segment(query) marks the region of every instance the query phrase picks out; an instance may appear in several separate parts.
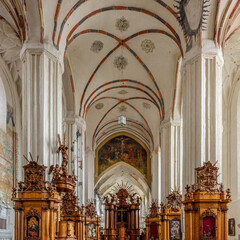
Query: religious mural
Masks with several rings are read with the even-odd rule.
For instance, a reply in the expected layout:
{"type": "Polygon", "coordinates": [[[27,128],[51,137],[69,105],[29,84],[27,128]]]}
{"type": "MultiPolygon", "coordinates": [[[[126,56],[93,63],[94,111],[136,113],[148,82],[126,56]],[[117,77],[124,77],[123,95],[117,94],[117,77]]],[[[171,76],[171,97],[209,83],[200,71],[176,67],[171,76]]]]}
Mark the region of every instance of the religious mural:
{"type": "Polygon", "coordinates": [[[98,152],[98,174],[100,174],[108,168],[117,163],[122,161],[129,164],[134,167],[146,176],[147,174],[147,153],[146,151],[138,142],[131,138],[126,136],[120,136],[113,138],[106,143],[98,152]]]}
{"type": "Polygon", "coordinates": [[[13,167],[14,161],[13,156],[15,155],[14,150],[16,147],[14,141],[14,137],[13,137],[15,134],[7,124],[6,130],[6,134],[1,128],[0,131],[0,173],[1,171],[0,178],[0,192],[3,193],[3,197],[6,202],[8,201],[11,196],[12,192],[13,180],[13,167]]]}

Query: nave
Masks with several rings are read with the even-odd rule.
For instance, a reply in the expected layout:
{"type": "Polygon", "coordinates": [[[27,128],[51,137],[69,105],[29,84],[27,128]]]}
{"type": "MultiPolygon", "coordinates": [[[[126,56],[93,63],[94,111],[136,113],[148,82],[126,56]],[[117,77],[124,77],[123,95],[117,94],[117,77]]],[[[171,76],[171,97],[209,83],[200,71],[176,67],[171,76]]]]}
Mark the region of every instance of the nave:
{"type": "Polygon", "coordinates": [[[197,181],[193,186],[186,185],[186,193],[183,200],[181,194],[177,191],[171,192],[167,197],[166,205],[162,202],[159,207],[158,201],[152,200],[148,213],[144,223],[140,223],[140,219],[141,203],[142,199],[137,193],[132,191],[132,186],[122,184],[106,195],[103,199],[105,213],[103,222],[100,216],[98,216],[96,206],[96,199],[87,201],[86,205],[79,206],[75,190],[76,184],[76,177],[68,174],[68,156],[67,152],[68,148],[59,140],[59,147],[57,151],[62,153],[62,162],[61,167],[52,165],[47,173],[53,175],[50,182],[44,180],[45,176],[46,166],[38,164],[38,159],[35,161],[30,153],[31,160],[25,159],[29,162],[24,167],[24,182],[18,182],[18,188],[13,189],[12,199],[14,203],[15,217],[15,239],[71,240],[149,240],[182,239],[182,229],[185,228],[185,239],[227,239],[227,217],[228,203],[231,202],[231,196],[230,189],[224,191],[223,184],[219,184],[217,179],[218,175],[218,168],[210,162],[206,162],[202,167],[196,168],[197,181]]]}
{"type": "Polygon", "coordinates": [[[106,240],[131,239],[223,239],[240,240],[240,50],[240,0],[0,0],[0,240],[59,239],[69,237],[83,240],[89,238],[106,240]]]}

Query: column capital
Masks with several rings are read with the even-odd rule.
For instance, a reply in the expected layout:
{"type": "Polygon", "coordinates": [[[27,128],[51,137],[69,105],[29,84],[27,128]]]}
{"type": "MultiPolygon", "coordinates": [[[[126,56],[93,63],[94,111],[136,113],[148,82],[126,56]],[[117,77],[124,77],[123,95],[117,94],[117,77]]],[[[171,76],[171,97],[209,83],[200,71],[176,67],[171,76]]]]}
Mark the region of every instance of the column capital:
{"type": "Polygon", "coordinates": [[[218,48],[213,40],[204,40],[202,41],[202,45],[201,47],[198,45],[194,47],[188,52],[186,54],[183,60],[183,66],[187,63],[191,61],[193,61],[197,58],[202,57],[217,57],[222,65],[224,64],[224,60],[222,50],[221,48],[218,48]]]}
{"type": "Polygon", "coordinates": [[[173,126],[180,126],[181,124],[181,120],[179,119],[180,120],[176,120],[171,118],[166,120],[165,120],[161,122],[160,129],[161,130],[163,128],[167,128],[173,126]]]}
{"type": "Polygon", "coordinates": [[[66,116],[68,117],[64,118],[64,122],[68,123],[69,124],[75,124],[80,127],[81,127],[84,132],[86,129],[86,123],[84,119],[78,116],[66,116]]]}
{"type": "Polygon", "coordinates": [[[59,62],[62,68],[62,72],[64,72],[63,54],[58,50],[50,43],[45,43],[33,42],[29,41],[24,43],[22,48],[20,52],[20,58],[22,61],[26,52],[35,53],[41,53],[46,52],[44,53],[50,54],[51,57],[56,58],[59,62]]]}

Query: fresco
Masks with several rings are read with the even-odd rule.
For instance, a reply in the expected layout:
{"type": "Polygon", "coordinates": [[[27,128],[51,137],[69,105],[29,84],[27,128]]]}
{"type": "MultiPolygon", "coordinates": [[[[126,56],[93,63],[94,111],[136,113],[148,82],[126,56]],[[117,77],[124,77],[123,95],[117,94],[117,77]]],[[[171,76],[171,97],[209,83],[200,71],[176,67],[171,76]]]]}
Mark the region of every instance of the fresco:
{"type": "Polygon", "coordinates": [[[98,152],[98,174],[100,174],[112,165],[122,161],[134,167],[138,170],[144,175],[147,176],[147,153],[146,151],[138,142],[131,138],[126,136],[118,136],[108,141],[98,152]]]}
{"type": "MultiPolygon", "coordinates": [[[[3,198],[5,198],[8,196],[6,195],[11,196],[13,183],[13,131],[7,125],[6,134],[1,128],[0,131],[0,173],[1,171],[0,178],[0,190],[3,194],[3,198]]],[[[3,200],[7,201],[7,198],[3,200]]]]}

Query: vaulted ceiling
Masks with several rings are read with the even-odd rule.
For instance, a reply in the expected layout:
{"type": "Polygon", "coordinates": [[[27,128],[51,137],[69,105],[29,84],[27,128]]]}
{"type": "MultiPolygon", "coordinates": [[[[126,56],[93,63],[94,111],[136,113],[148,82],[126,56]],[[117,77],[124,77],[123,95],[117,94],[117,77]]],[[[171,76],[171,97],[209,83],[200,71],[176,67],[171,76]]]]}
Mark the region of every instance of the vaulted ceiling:
{"type": "Polygon", "coordinates": [[[181,60],[190,49],[196,45],[201,45],[203,39],[214,39],[217,45],[223,48],[228,40],[237,33],[240,25],[240,6],[239,1],[179,0],[85,0],[50,0],[27,1],[19,0],[0,0],[0,52],[12,71],[20,96],[21,94],[21,65],[18,57],[23,41],[51,44],[63,54],[65,70],[63,79],[65,113],[78,115],[85,119],[87,124],[87,145],[93,149],[106,137],[118,131],[130,132],[143,140],[151,150],[159,145],[159,128],[161,122],[174,116],[176,110],[181,112],[181,99],[180,68],[181,60]],[[117,121],[120,115],[126,116],[127,120],[126,126],[119,126],[117,121]]]}

